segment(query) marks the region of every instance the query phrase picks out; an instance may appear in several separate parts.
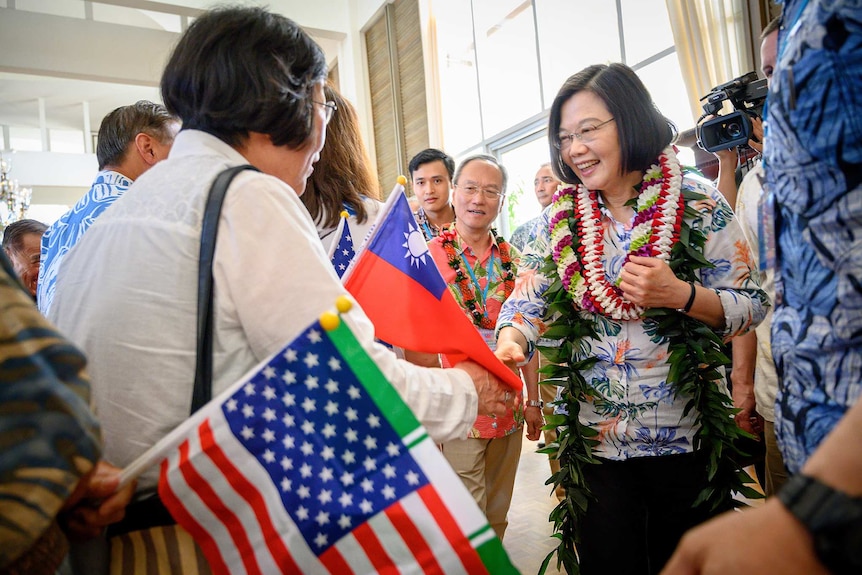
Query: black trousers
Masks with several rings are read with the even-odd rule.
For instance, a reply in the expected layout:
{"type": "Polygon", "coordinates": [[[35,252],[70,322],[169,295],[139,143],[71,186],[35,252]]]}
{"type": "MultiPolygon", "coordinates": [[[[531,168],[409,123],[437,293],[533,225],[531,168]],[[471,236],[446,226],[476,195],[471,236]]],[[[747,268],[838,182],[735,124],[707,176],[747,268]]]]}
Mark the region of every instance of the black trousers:
{"type": "Polygon", "coordinates": [[[706,483],[706,466],[701,454],[690,453],[666,456],[639,457],[623,461],[601,460],[602,464],[586,466],[585,477],[595,499],[591,499],[580,529],[581,539],[578,549],[582,575],[647,575],[658,574],[670,557],[684,532],[724,510],[709,512],[705,506],[693,507],[693,503],[706,483]]]}

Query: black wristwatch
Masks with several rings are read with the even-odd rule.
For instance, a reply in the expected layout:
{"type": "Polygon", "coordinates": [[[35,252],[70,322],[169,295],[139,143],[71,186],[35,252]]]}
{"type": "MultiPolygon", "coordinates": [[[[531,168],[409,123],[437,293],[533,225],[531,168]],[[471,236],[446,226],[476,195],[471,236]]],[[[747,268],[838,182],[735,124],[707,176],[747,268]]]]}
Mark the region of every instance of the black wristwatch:
{"type": "Polygon", "coordinates": [[[862,497],[852,497],[825,484],[810,476],[798,474],[789,479],[776,496],[787,508],[812,534],[815,550],[820,561],[835,575],[859,575],[862,571],[862,497]]]}

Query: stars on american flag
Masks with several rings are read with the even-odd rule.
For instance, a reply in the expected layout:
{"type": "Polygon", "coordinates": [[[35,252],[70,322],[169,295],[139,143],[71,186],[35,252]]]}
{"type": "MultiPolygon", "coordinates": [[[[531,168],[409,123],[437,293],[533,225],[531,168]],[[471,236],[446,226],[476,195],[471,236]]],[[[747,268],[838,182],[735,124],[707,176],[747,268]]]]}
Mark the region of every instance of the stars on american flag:
{"type": "Polygon", "coordinates": [[[360,382],[320,327],[309,329],[300,341],[275,358],[224,404],[224,413],[232,431],[268,472],[284,503],[312,550],[321,553],[363,522],[428,482],[401,439],[371,399],[360,382]]]}
{"type": "Polygon", "coordinates": [[[338,276],[341,278],[355,255],[355,246],[345,218],[340,224],[340,234],[336,235],[336,240],[331,253],[330,260],[338,276]]]}

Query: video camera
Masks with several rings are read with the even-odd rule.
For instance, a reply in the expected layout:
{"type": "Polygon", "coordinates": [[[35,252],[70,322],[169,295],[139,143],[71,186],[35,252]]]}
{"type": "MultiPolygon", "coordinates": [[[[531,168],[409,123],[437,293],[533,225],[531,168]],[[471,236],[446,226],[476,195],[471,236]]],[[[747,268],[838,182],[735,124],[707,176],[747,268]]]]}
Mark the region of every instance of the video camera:
{"type": "Polygon", "coordinates": [[[756,72],[750,72],[731,81],[715,87],[705,96],[700,99],[705,115],[714,115],[715,117],[697,126],[696,133],[700,147],[709,152],[713,152],[731,148],[748,142],[753,132],[749,116],[761,116],[768,90],[766,79],[758,80],[756,72]],[[736,110],[723,116],[719,114],[725,100],[729,100],[736,110]]]}

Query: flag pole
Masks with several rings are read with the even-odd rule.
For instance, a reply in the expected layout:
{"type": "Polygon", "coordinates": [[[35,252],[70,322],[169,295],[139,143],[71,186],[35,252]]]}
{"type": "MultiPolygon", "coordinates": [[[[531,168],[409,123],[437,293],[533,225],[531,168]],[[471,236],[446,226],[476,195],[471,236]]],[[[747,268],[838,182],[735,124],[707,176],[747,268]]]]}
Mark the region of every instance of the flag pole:
{"type": "Polygon", "coordinates": [[[371,243],[373,239],[380,231],[380,224],[387,216],[391,210],[392,206],[397,200],[400,194],[404,194],[407,181],[405,176],[399,175],[392,191],[383,206],[379,211],[374,224],[366,236],[360,247],[355,250],[355,254],[351,262],[342,277],[342,283],[346,284],[353,270],[361,252],[371,243]]]}

